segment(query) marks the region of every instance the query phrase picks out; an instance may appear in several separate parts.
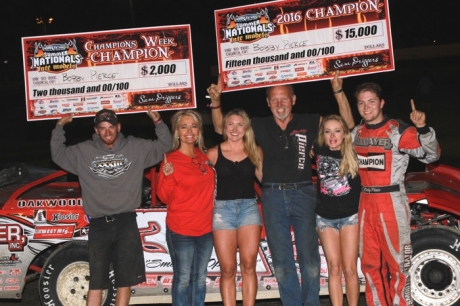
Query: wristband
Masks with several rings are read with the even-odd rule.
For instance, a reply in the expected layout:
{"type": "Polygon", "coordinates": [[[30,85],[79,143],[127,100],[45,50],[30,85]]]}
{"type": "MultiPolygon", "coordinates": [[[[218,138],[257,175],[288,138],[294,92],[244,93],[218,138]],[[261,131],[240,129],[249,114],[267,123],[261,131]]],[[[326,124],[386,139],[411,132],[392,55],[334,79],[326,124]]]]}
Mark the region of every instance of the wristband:
{"type": "Polygon", "coordinates": [[[156,124],[157,124],[161,122],[162,120],[161,116],[159,119],[153,121],[155,125],[156,124]]]}
{"type": "Polygon", "coordinates": [[[430,129],[426,124],[422,127],[416,127],[417,132],[420,134],[422,134],[422,135],[427,133],[430,132],[430,129]]]}
{"type": "Polygon", "coordinates": [[[212,106],[212,104],[209,104],[209,107],[212,109],[218,109],[222,106],[220,105],[216,106],[212,106]]]}
{"type": "Polygon", "coordinates": [[[341,88],[335,91],[333,91],[333,94],[337,94],[343,92],[343,89],[341,88]]]}

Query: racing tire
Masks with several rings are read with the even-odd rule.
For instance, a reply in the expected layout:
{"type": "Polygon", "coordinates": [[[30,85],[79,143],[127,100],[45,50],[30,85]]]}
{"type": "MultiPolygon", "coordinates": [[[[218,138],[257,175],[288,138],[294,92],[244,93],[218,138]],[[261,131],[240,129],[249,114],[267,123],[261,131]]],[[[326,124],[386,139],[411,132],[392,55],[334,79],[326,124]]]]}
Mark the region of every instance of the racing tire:
{"type": "MultiPolygon", "coordinates": [[[[87,293],[89,288],[89,259],[87,241],[75,241],[63,245],[57,248],[50,256],[45,263],[42,269],[39,282],[39,293],[41,301],[43,305],[67,306],[86,306],[87,293]]],[[[115,305],[116,289],[114,286],[114,275],[112,270],[109,275],[111,285],[108,290],[103,290],[102,299],[102,306],[115,305]]]]}
{"type": "Polygon", "coordinates": [[[454,228],[437,225],[435,226],[426,226],[415,230],[411,233],[411,237],[413,250],[410,273],[411,281],[411,293],[415,305],[422,306],[428,305],[437,306],[441,305],[446,306],[460,306],[460,231],[454,228]]]}

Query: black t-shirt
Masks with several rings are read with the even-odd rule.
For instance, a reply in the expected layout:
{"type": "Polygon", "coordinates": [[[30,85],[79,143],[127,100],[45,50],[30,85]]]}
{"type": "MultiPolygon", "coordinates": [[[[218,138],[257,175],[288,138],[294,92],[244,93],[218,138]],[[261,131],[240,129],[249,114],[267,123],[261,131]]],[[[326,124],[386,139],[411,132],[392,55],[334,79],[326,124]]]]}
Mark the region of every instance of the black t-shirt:
{"type": "Polygon", "coordinates": [[[361,181],[358,175],[354,178],[350,176],[339,177],[338,173],[342,157],[340,151],[332,151],[327,147],[319,147],[315,142],[314,149],[316,160],[318,177],[317,184],[317,201],[315,213],[326,219],[338,219],[350,216],[358,212],[359,202],[361,190],[361,181]]]}
{"type": "Polygon", "coordinates": [[[319,119],[319,114],[293,114],[293,118],[288,124],[284,131],[277,125],[273,117],[259,118],[253,118],[251,122],[254,130],[257,141],[263,151],[264,156],[263,161],[263,183],[291,183],[312,180],[311,167],[311,160],[309,156],[309,152],[318,133],[319,119]]]}

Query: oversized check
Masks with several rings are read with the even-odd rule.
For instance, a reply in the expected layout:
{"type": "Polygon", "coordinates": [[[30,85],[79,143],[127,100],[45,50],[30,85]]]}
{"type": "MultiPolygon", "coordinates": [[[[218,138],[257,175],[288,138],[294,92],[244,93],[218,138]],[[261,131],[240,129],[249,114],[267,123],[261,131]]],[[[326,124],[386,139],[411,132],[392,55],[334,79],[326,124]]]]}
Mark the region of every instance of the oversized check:
{"type": "Polygon", "coordinates": [[[286,0],[269,2],[219,10],[215,11],[216,32],[219,61],[219,68],[222,78],[224,91],[239,90],[248,88],[270,86],[281,84],[313,81],[332,77],[334,71],[341,70],[343,75],[363,74],[394,70],[394,64],[388,5],[387,0],[364,0],[352,1],[342,0],[328,1],[326,6],[325,1],[299,0],[286,0]]]}
{"type": "Polygon", "coordinates": [[[189,25],[178,25],[96,32],[22,38],[27,111],[27,120],[39,120],[56,118],[71,113],[77,116],[91,116],[101,109],[111,109],[119,113],[145,112],[149,105],[155,110],[196,108],[190,27],[189,25]]]}

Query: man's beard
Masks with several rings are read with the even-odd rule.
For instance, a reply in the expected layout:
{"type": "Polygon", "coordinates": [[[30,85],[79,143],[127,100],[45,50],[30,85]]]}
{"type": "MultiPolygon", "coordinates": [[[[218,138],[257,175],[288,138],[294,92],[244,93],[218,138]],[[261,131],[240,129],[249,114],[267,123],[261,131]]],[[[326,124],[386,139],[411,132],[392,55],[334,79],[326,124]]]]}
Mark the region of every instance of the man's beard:
{"type": "Polygon", "coordinates": [[[277,110],[276,108],[274,114],[273,112],[274,117],[282,121],[283,121],[289,117],[290,115],[289,111],[288,113],[285,107],[284,109],[284,114],[282,114],[282,115],[277,112],[277,110]]]}

